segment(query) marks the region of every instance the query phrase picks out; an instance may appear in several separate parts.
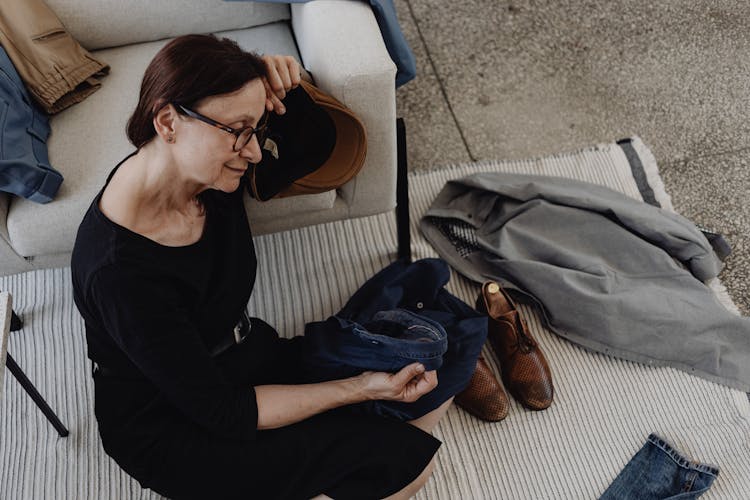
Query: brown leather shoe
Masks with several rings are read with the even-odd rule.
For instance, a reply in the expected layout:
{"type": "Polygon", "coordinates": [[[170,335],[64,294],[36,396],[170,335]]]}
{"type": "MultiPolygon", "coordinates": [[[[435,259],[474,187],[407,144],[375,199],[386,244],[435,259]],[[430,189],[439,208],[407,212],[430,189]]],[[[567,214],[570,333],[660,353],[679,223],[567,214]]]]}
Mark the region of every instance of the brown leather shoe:
{"type": "Polygon", "coordinates": [[[488,339],[499,361],[503,383],[513,397],[526,407],[533,410],[541,410],[549,407],[553,399],[553,385],[550,370],[545,358],[535,340],[531,337],[528,327],[507,292],[494,282],[485,282],[477,301],[477,309],[489,316],[488,339]]]}
{"type": "Polygon", "coordinates": [[[494,375],[484,359],[480,353],[475,371],[466,389],[454,397],[454,402],[471,414],[483,420],[494,422],[502,420],[508,415],[509,402],[504,389],[494,375]]]}

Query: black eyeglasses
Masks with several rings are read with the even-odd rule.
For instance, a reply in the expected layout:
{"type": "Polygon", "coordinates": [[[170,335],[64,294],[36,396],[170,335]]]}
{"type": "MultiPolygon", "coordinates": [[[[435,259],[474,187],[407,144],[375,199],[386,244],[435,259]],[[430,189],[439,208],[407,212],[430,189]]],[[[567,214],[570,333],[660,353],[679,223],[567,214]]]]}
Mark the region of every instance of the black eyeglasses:
{"type": "Polygon", "coordinates": [[[257,133],[259,144],[263,138],[266,130],[268,119],[268,112],[265,112],[259,121],[259,125],[256,127],[249,126],[235,129],[216,121],[177,103],[172,103],[178,112],[220,129],[235,136],[236,140],[233,147],[233,151],[238,152],[246,146],[255,134],[257,133]]]}

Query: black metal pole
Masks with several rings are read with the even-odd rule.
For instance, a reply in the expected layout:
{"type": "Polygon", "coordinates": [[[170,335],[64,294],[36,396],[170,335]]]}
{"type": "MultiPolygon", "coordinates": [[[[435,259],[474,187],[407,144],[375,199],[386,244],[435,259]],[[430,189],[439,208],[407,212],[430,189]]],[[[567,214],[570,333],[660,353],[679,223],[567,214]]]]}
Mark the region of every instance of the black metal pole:
{"type": "Polygon", "coordinates": [[[398,259],[406,259],[407,262],[411,262],[410,233],[409,198],[408,193],[408,172],[405,125],[403,118],[397,118],[397,187],[396,191],[397,199],[396,215],[397,221],[398,255],[398,259]]]}
{"type": "Polygon", "coordinates": [[[14,360],[8,352],[7,354],[6,365],[8,369],[14,376],[36,404],[57,431],[61,438],[69,435],[69,431],[65,427],[28,378],[14,360]]]}

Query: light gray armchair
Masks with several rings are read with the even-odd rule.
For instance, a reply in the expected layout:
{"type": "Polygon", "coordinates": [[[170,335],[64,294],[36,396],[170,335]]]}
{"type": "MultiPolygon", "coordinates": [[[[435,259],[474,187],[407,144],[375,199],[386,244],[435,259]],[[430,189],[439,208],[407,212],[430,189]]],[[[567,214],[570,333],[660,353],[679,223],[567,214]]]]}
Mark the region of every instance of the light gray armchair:
{"type": "Polygon", "coordinates": [[[246,198],[246,207],[255,235],[330,221],[391,211],[396,205],[396,129],[394,80],[396,68],[389,57],[375,19],[367,3],[347,0],[322,0],[293,5],[213,0],[46,0],[69,31],[87,49],[112,67],[101,88],[82,102],[51,118],[52,134],[48,142],[51,164],[61,172],[65,179],[55,200],[45,206],[0,193],[0,276],[36,269],[69,265],[77,228],[86,210],[111,169],[133,149],[125,137],[125,123],[136,104],[142,75],[150,59],[169,39],[182,34],[212,32],[237,40],[242,47],[264,53],[286,53],[296,56],[313,75],[317,85],[351,108],[364,121],[368,135],[368,155],[359,176],[336,191],[262,203],[246,198]]]}

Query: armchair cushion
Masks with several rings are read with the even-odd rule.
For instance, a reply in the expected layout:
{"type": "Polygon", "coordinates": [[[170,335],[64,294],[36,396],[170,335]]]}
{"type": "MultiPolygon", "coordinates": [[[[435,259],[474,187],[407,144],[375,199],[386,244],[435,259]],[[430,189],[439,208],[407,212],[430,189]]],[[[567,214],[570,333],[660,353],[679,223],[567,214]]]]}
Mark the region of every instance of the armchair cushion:
{"type": "MultiPolygon", "coordinates": [[[[101,89],[82,102],[51,118],[52,133],[48,142],[50,157],[65,179],[52,203],[41,205],[24,199],[14,198],[10,205],[7,223],[9,236],[16,251],[23,256],[44,255],[72,251],[77,224],[69,221],[80,221],[94,197],[104,184],[107,176],[114,166],[134,149],[128,141],[125,133],[126,123],[137,102],[142,76],[149,62],[168,40],[163,40],[96,51],[96,56],[110,63],[112,70],[101,89]]],[[[280,22],[249,29],[219,33],[237,41],[244,48],[261,52],[284,53],[299,57],[288,22],[280,22]]],[[[332,206],[332,194],[311,197],[297,205],[296,209],[317,210],[332,206]]],[[[258,203],[253,209],[253,217],[262,217],[264,212],[276,217],[289,215],[275,211],[279,206],[258,203]]]]}

